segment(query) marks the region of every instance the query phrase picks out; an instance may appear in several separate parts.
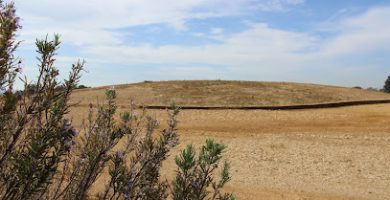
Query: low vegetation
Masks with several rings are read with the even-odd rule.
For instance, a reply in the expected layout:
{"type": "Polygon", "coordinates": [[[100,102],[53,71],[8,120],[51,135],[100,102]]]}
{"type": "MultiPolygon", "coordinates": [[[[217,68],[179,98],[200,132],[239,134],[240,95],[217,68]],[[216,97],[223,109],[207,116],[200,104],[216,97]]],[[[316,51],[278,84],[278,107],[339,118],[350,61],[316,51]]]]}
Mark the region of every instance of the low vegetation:
{"type": "Polygon", "coordinates": [[[174,103],[168,112],[169,116],[167,128],[157,134],[159,122],[144,111],[131,109],[118,115],[116,100],[117,92],[114,88],[106,90],[106,103],[101,105],[89,105],[89,115],[81,129],[77,129],[67,115],[70,111],[70,96],[77,87],[84,67],[84,61],[79,61],[74,64],[68,78],[62,82],[58,81],[59,71],[54,67],[56,52],[60,44],[59,36],[55,35],[53,40],[45,39],[36,41],[39,64],[39,77],[32,84],[24,79],[25,90],[16,93],[13,89],[16,77],[21,71],[21,60],[13,55],[19,44],[15,39],[16,31],[21,28],[13,2],[6,4],[0,0],[0,84],[1,92],[0,111],[0,199],[87,199],[91,198],[110,199],[234,199],[232,194],[222,192],[222,188],[230,180],[229,163],[225,161],[220,170],[220,177],[216,178],[225,146],[208,139],[197,155],[191,144],[176,158],[177,170],[175,179],[171,182],[160,177],[162,162],[168,157],[170,150],[178,144],[177,125],[176,117],[181,110],[174,103]],[[110,177],[105,186],[105,190],[97,194],[91,193],[91,189],[99,177],[108,171],[110,177]],[[118,146],[120,142],[125,145],[118,146]]]}
{"type": "MultiPolygon", "coordinates": [[[[280,82],[233,81],[215,80],[197,80],[195,81],[160,81],[136,83],[132,84],[116,85],[115,87],[119,94],[117,98],[118,104],[125,106],[129,101],[129,97],[132,97],[134,101],[147,105],[161,105],[168,106],[172,100],[182,106],[278,106],[304,104],[313,104],[349,101],[378,100],[390,99],[390,95],[379,91],[322,85],[280,82]]],[[[72,95],[72,102],[86,105],[90,102],[96,101],[96,97],[103,99],[104,91],[110,87],[98,87],[75,91],[72,95]]]]}

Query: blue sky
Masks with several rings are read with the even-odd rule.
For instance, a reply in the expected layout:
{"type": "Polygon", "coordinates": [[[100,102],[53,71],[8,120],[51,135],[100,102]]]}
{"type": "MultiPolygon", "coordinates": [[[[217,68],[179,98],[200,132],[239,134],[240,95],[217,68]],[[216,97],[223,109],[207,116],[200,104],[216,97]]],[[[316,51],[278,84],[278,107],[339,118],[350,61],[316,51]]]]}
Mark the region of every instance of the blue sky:
{"type": "Polygon", "coordinates": [[[172,80],[215,79],[304,82],[346,86],[382,87],[385,79],[390,73],[390,2],[382,0],[330,0],[326,1],[314,0],[196,0],[113,0],[109,1],[97,0],[69,0],[65,1],[37,0],[31,1],[15,0],[19,15],[23,18],[19,39],[23,41],[18,53],[24,60],[24,73],[32,80],[37,74],[34,46],[35,38],[43,38],[47,34],[60,33],[63,42],[59,52],[57,66],[65,77],[70,65],[79,59],[85,59],[87,71],[82,78],[82,84],[95,86],[137,82],[145,80],[172,80]]]}

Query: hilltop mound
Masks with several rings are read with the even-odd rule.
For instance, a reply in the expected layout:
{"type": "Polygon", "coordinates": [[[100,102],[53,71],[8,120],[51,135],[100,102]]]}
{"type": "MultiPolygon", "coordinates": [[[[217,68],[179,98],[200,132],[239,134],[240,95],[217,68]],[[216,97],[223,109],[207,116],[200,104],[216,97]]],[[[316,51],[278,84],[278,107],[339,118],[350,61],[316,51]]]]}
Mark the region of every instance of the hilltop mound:
{"type": "MultiPolygon", "coordinates": [[[[117,85],[115,88],[118,93],[118,105],[129,105],[131,99],[135,100],[137,103],[145,105],[168,105],[173,101],[182,106],[276,106],[306,104],[331,103],[331,102],[352,101],[390,99],[390,95],[385,93],[364,90],[360,89],[312,84],[277,82],[232,81],[175,81],[145,82],[141,83],[117,85]]],[[[77,90],[73,93],[72,101],[83,104],[103,102],[105,90],[110,87],[101,87],[77,90]]]]}

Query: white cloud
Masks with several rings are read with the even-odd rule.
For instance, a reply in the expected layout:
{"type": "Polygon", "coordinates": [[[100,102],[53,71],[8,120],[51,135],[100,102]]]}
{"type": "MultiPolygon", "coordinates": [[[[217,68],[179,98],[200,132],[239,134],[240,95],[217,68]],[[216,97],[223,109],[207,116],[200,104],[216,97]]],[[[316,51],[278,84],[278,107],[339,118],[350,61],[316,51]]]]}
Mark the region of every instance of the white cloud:
{"type": "Polygon", "coordinates": [[[140,46],[119,45],[103,45],[86,48],[84,53],[105,59],[108,64],[117,64],[140,65],[145,63],[152,64],[169,66],[170,65],[180,65],[185,66],[197,64],[203,68],[206,66],[220,66],[222,72],[224,68],[232,70],[248,70],[257,73],[290,69],[296,67],[296,63],[302,62],[304,57],[294,52],[302,50],[315,44],[315,38],[305,34],[284,31],[270,28],[265,24],[253,24],[250,29],[231,36],[226,38],[224,42],[220,44],[212,44],[201,46],[196,46],[190,47],[186,46],[168,45],[157,47],[145,44],[140,46]]]}
{"type": "Polygon", "coordinates": [[[28,1],[14,0],[23,19],[24,29],[22,33],[23,38],[27,40],[32,40],[36,37],[48,33],[61,32],[64,36],[65,42],[77,44],[99,44],[110,41],[117,43],[116,35],[107,30],[140,25],[165,23],[179,30],[186,30],[186,21],[190,19],[224,16],[238,15],[246,12],[253,4],[266,6],[268,10],[278,10],[282,6],[295,4],[302,1],[292,0],[237,0],[233,1],[217,0],[166,0],[162,1],[148,0],[114,0],[110,1],[100,0],[71,0],[63,1],[41,0],[28,1]]]}
{"type": "Polygon", "coordinates": [[[347,54],[364,53],[377,50],[385,49],[390,50],[390,27],[388,23],[390,19],[390,7],[378,7],[368,11],[362,15],[354,17],[349,18],[342,20],[334,26],[338,34],[333,40],[326,44],[322,52],[324,55],[331,56],[339,56],[347,54]]]}
{"type": "Polygon", "coordinates": [[[221,28],[220,28],[214,27],[216,28],[212,28],[210,31],[211,34],[213,35],[217,35],[222,34],[224,30],[221,28]]]}
{"type": "MultiPolygon", "coordinates": [[[[217,0],[168,0],[164,1],[146,0],[113,0],[108,2],[101,0],[71,0],[63,1],[41,0],[27,1],[15,0],[23,19],[22,38],[28,43],[48,33],[61,33],[66,44],[79,45],[79,50],[86,55],[89,66],[113,65],[117,64],[130,66],[147,64],[164,66],[165,69],[157,70],[160,74],[172,70],[180,77],[197,73],[215,74],[219,72],[209,66],[219,66],[225,77],[235,77],[241,79],[247,75],[249,79],[256,76],[261,79],[287,78],[279,72],[288,73],[300,73],[304,70],[313,72],[318,68],[329,66],[340,66],[339,59],[346,55],[361,55],[368,54],[373,51],[382,51],[389,52],[390,40],[390,27],[387,23],[390,19],[390,7],[382,7],[372,8],[362,15],[339,19],[332,25],[334,36],[330,37],[324,37],[304,31],[289,31],[271,27],[265,23],[252,23],[248,29],[232,35],[224,35],[225,31],[218,27],[210,30],[210,35],[203,33],[191,33],[200,37],[216,38],[221,43],[190,47],[183,45],[173,45],[155,46],[151,44],[133,45],[126,44],[123,40],[125,36],[112,29],[151,24],[167,24],[179,30],[187,30],[186,22],[193,18],[204,19],[210,17],[236,16],[252,10],[271,11],[282,11],[290,7],[302,4],[304,0],[237,0],[233,1],[217,0]]],[[[301,74],[297,75],[291,74],[291,77],[303,78],[301,74]]],[[[318,74],[317,79],[322,80],[324,74],[318,74]]],[[[369,65],[365,64],[364,69],[368,71],[369,65]]]]}
{"type": "MultiPolygon", "coordinates": [[[[264,1],[258,2],[254,4],[253,8],[262,10],[263,11],[283,11],[287,9],[291,6],[299,5],[304,3],[306,1],[304,0],[271,0],[267,1],[264,1]]],[[[252,1],[251,3],[253,3],[252,1]]]]}
{"type": "MultiPolygon", "coordinates": [[[[333,74],[332,70],[338,67],[350,67],[341,65],[348,56],[359,55],[359,59],[366,55],[368,61],[370,52],[380,50],[389,52],[390,38],[390,27],[386,25],[389,19],[390,8],[375,8],[359,16],[351,17],[339,21],[337,27],[339,33],[330,38],[323,38],[306,33],[287,31],[273,28],[263,23],[253,23],[248,30],[224,38],[222,44],[214,44],[192,47],[176,45],[170,45],[155,47],[150,45],[134,46],[123,45],[119,46],[103,46],[85,49],[86,53],[100,57],[106,56],[108,62],[135,64],[148,63],[170,65],[168,64],[185,65],[197,63],[201,66],[216,65],[230,71],[227,77],[239,76],[251,78],[258,75],[264,78],[271,78],[281,72],[288,73],[296,73],[297,77],[304,78],[299,73],[305,70],[314,77],[306,80],[324,80],[323,73],[333,74]],[[315,75],[316,70],[325,72],[315,75]]],[[[368,74],[371,65],[355,63],[355,68],[362,67],[355,72],[364,71],[368,74]]],[[[340,74],[334,74],[340,79],[338,84],[351,84],[351,80],[342,81],[343,72],[341,69],[340,74]]],[[[353,76],[350,70],[344,70],[344,76],[349,77],[353,76]]],[[[327,79],[334,82],[334,78],[327,79]]],[[[371,83],[374,81],[365,81],[371,83]]]]}

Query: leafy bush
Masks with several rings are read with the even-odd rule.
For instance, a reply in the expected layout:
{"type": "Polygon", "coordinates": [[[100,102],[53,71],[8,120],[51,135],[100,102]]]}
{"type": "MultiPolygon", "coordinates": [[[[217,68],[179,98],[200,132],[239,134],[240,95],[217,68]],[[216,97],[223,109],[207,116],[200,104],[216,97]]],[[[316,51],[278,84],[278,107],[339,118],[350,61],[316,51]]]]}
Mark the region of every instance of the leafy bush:
{"type": "Polygon", "coordinates": [[[201,151],[198,158],[196,160],[194,149],[192,145],[187,146],[180,156],[175,158],[176,164],[179,168],[175,181],[173,183],[174,188],[173,193],[173,199],[177,200],[186,199],[204,199],[208,194],[212,193],[212,199],[232,199],[230,194],[221,194],[220,191],[226,183],[230,180],[229,171],[229,163],[225,161],[220,175],[221,179],[218,181],[214,181],[212,174],[218,167],[218,163],[221,158],[222,151],[226,148],[224,145],[216,143],[212,140],[206,140],[206,144],[201,147],[201,151]],[[208,186],[212,186],[213,192],[207,191],[208,186]]]}
{"type": "Polygon", "coordinates": [[[0,86],[1,90],[0,109],[0,199],[88,199],[93,197],[101,199],[233,199],[232,194],[222,193],[221,189],[230,180],[229,165],[226,161],[222,168],[220,180],[215,180],[214,174],[217,169],[225,146],[208,139],[201,148],[198,158],[195,158],[194,149],[190,144],[175,161],[178,167],[176,178],[170,183],[166,180],[162,180],[160,174],[162,163],[167,158],[170,150],[178,144],[176,117],[181,109],[173,104],[172,109],[168,111],[169,117],[167,128],[160,133],[155,131],[159,124],[157,120],[147,115],[146,110],[136,110],[132,108],[126,112],[120,113],[120,119],[117,120],[116,92],[113,88],[106,91],[107,102],[102,105],[90,105],[88,118],[79,131],[66,116],[70,111],[69,100],[71,94],[78,84],[85,62],[80,60],[74,64],[68,78],[61,83],[58,79],[59,71],[54,67],[56,53],[60,44],[59,36],[55,35],[53,40],[44,39],[36,41],[39,64],[39,74],[37,80],[31,83],[24,79],[24,91],[12,92],[16,76],[21,72],[21,61],[13,55],[19,43],[15,41],[15,32],[21,28],[13,3],[5,4],[0,0],[0,86]],[[105,186],[105,190],[95,195],[90,190],[105,171],[109,173],[109,179],[105,186]]]}
{"type": "Polygon", "coordinates": [[[385,82],[383,89],[384,92],[389,93],[390,93],[390,77],[389,75],[385,82]]]}

